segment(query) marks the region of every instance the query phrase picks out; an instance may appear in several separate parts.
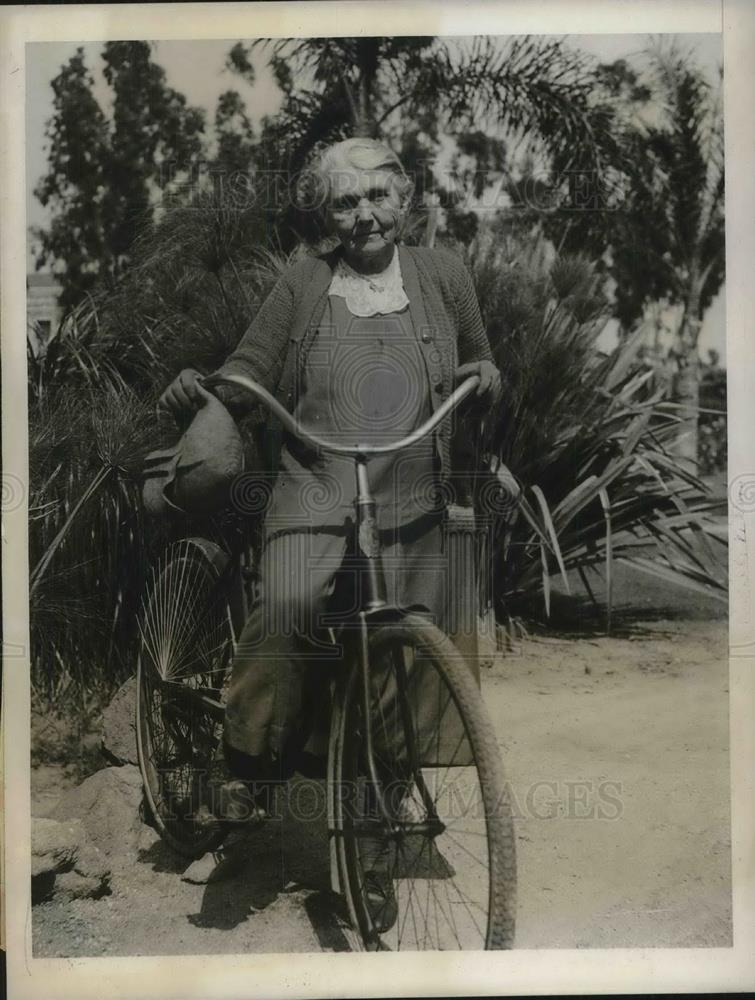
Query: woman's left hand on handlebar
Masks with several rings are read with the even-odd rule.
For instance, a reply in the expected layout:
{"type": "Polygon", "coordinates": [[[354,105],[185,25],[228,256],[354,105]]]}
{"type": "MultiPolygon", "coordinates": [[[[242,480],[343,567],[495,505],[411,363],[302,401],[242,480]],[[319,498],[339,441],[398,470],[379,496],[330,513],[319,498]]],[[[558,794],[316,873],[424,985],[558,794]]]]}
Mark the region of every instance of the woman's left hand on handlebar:
{"type": "Polygon", "coordinates": [[[179,374],[170,384],[159,398],[158,406],[171,412],[176,420],[180,422],[191,418],[206,402],[211,396],[201,385],[201,374],[193,369],[184,369],[179,374]]]}
{"type": "Polygon", "coordinates": [[[457,386],[467,378],[474,375],[479,376],[480,381],[476,391],[476,396],[494,403],[499,399],[501,391],[501,377],[497,368],[491,361],[482,360],[464,364],[458,367],[454,374],[454,382],[457,386]]]}

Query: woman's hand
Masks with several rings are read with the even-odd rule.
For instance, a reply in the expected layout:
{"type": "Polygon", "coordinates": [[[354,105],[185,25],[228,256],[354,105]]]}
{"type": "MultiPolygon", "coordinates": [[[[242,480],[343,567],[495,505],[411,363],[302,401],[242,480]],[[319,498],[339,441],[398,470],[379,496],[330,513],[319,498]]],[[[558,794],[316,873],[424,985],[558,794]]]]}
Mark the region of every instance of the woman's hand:
{"type": "Polygon", "coordinates": [[[477,399],[483,398],[493,404],[498,401],[501,393],[501,377],[497,368],[491,361],[483,360],[475,362],[469,362],[458,367],[454,374],[454,384],[458,385],[471,375],[478,375],[480,380],[476,392],[477,399]]]}
{"type": "Polygon", "coordinates": [[[158,406],[170,411],[176,420],[180,422],[198,411],[206,402],[211,395],[200,385],[201,373],[193,369],[184,369],[164,391],[158,402],[158,406]]]}

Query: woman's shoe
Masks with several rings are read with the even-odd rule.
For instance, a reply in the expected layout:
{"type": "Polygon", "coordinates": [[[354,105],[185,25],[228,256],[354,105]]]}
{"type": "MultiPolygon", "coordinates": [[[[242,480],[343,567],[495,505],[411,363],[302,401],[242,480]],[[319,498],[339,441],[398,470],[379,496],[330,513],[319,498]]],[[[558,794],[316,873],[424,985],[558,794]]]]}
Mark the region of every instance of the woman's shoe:
{"type": "Polygon", "coordinates": [[[267,813],[246,781],[232,778],[224,781],[210,781],[207,786],[205,799],[198,808],[193,818],[196,825],[203,829],[217,828],[222,824],[238,826],[260,821],[266,817],[267,813]]]}

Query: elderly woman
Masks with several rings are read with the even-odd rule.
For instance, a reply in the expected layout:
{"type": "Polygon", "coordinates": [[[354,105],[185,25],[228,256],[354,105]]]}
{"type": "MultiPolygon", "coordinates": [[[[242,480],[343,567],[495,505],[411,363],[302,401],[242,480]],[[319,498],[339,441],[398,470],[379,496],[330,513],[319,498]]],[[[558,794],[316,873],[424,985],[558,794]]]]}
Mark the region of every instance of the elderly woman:
{"type": "MultiPolygon", "coordinates": [[[[355,137],[325,148],[299,185],[301,199],[322,213],[327,230],[339,241],[335,251],[301,260],[284,271],[220,374],[241,373],[264,385],[304,425],[331,439],[394,441],[419,425],[448,397],[457,382],[473,373],[480,375],[478,397],[490,400],[500,385],[470,277],[461,260],[446,250],[406,246],[398,240],[413,186],[396,155],[380,142],[355,137]]],[[[226,758],[232,775],[247,781],[290,773],[305,685],[324,650],[320,620],[347,557],[355,487],[352,462],[344,457],[310,454],[289,437],[278,440],[271,426],[268,437],[270,469],[277,475],[266,517],[258,599],[241,636],[228,693],[225,728],[226,758]]],[[[450,429],[446,422],[436,433],[406,452],[373,460],[368,467],[373,492],[378,501],[389,602],[423,611],[442,625],[446,578],[441,566],[443,511],[429,501],[432,485],[448,481],[450,473],[450,429]]],[[[194,371],[186,369],[166,390],[161,401],[178,415],[198,409],[207,397],[194,371]]],[[[241,412],[248,401],[240,390],[224,386],[217,393],[232,412],[241,412]]]]}

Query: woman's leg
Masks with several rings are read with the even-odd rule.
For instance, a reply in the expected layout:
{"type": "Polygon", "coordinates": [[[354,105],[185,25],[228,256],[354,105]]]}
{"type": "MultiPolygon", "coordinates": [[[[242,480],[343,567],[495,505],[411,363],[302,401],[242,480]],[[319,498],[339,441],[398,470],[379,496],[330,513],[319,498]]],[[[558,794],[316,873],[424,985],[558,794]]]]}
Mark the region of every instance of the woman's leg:
{"type": "Polygon", "coordinates": [[[303,531],[279,534],[268,541],[261,558],[259,595],[238,642],[226,703],[225,740],[232,750],[257,758],[270,754],[277,763],[283,760],[287,745],[301,717],[303,672],[309,667],[316,669],[332,656],[320,619],[333,588],[334,578],[341,564],[346,545],[345,535],[323,531],[303,531]]]}
{"type": "Polygon", "coordinates": [[[401,526],[386,537],[383,549],[383,559],[388,579],[389,600],[403,608],[424,609],[434,623],[444,630],[448,595],[448,555],[444,540],[444,525],[442,514],[433,513],[423,515],[401,526]]]}

